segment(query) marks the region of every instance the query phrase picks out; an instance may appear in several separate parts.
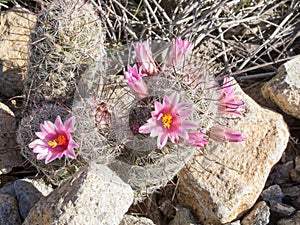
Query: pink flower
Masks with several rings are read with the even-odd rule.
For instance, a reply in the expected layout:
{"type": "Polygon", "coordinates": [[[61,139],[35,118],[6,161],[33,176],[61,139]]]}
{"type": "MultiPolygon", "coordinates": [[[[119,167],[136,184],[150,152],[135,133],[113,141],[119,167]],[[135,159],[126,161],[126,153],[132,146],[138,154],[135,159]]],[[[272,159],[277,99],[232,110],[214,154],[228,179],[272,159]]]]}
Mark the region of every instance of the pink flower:
{"type": "Polygon", "coordinates": [[[202,132],[195,130],[196,131],[192,131],[188,132],[189,137],[184,143],[189,145],[194,146],[201,148],[204,148],[204,144],[208,142],[209,141],[204,138],[203,137],[204,134],[202,132]]]}
{"type": "Polygon", "coordinates": [[[218,101],[218,112],[221,114],[229,113],[230,114],[234,114],[240,116],[242,116],[241,110],[242,112],[243,108],[243,102],[239,100],[236,100],[237,97],[235,96],[234,89],[232,85],[231,81],[229,77],[225,77],[224,80],[222,87],[221,94],[221,95],[218,101]]]}
{"type": "Polygon", "coordinates": [[[145,83],[142,79],[142,77],[147,76],[146,74],[142,74],[138,72],[138,69],[136,65],[135,65],[132,67],[131,68],[128,64],[127,69],[129,71],[125,71],[124,74],[127,80],[127,83],[131,91],[137,98],[141,99],[147,97],[148,93],[148,91],[147,87],[145,83]]]}
{"type": "Polygon", "coordinates": [[[217,125],[210,128],[209,133],[209,137],[218,142],[238,142],[245,141],[246,139],[246,137],[241,133],[237,131],[230,130],[229,128],[217,125]]]}
{"type": "Polygon", "coordinates": [[[35,140],[28,145],[31,148],[33,148],[33,152],[38,154],[36,159],[40,160],[45,159],[45,163],[47,164],[57,158],[61,159],[63,155],[72,159],[75,159],[76,157],[74,149],[79,147],[77,143],[71,138],[71,133],[74,129],[75,118],[73,117],[70,118],[63,124],[59,115],[56,119],[54,124],[49,121],[44,121],[44,124],[40,124],[41,132],[34,133],[40,138],[35,140]]]}
{"type": "Polygon", "coordinates": [[[169,137],[172,143],[177,143],[179,140],[179,136],[185,140],[189,138],[188,134],[187,129],[193,129],[197,128],[197,124],[193,122],[186,119],[192,114],[193,110],[185,108],[190,104],[186,102],[179,103],[179,95],[176,91],[169,96],[165,96],[162,103],[155,101],[154,105],[156,110],[151,112],[152,117],[146,121],[148,122],[139,128],[139,133],[150,133],[150,137],[157,137],[157,143],[158,149],[163,148],[166,144],[169,137]]]}
{"type": "Polygon", "coordinates": [[[171,53],[170,51],[168,62],[168,66],[173,66],[178,68],[182,68],[184,63],[184,60],[187,59],[188,55],[191,53],[192,47],[192,46],[191,42],[182,40],[183,39],[176,39],[172,46],[171,53]]]}
{"type": "Polygon", "coordinates": [[[142,72],[146,73],[149,75],[155,75],[158,73],[158,69],[152,55],[152,52],[150,48],[148,40],[146,41],[137,43],[135,49],[136,53],[137,61],[142,72]]]}

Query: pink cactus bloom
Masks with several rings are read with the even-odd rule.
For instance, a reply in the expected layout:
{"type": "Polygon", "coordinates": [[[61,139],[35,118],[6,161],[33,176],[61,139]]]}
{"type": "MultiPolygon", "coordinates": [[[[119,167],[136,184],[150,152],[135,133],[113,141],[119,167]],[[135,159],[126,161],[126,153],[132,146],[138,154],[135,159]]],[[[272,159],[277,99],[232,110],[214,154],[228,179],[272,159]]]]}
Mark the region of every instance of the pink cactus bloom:
{"type": "Polygon", "coordinates": [[[33,152],[38,154],[36,159],[40,160],[45,159],[45,163],[47,164],[56,159],[56,158],[61,159],[63,155],[72,159],[77,159],[75,154],[74,149],[79,147],[77,143],[71,138],[71,133],[74,129],[75,118],[73,117],[70,118],[63,124],[60,116],[57,116],[54,124],[49,121],[44,121],[44,124],[40,124],[41,132],[34,133],[40,138],[35,140],[28,145],[31,148],[33,148],[33,152]]]}
{"type": "Polygon", "coordinates": [[[148,75],[146,74],[139,73],[137,66],[135,65],[132,67],[131,68],[128,64],[127,69],[129,71],[125,71],[124,74],[126,78],[127,82],[128,85],[131,91],[137,98],[142,99],[148,96],[148,89],[145,83],[141,78],[148,75]]]}
{"type": "Polygon", "coordinates": [[[241,110],[242,112],[243,108],[243,102],[237,99],[237,97],[234,92],[234,87],[233,89],[232,83],[229,77],[225,77],[224,80],[221,91],[221,95],[218,101],[218,112],[221,114],[226,114],[226,113],[230,114],[234,114],[240,116],[242,116],[241,110]]]}
{"type": "Polygon", "coordinates": [[[203,133],[199,131],[195,130],[196,131],[192,131],[188,132],[189,137],[184,143],[189,145],[201,148],[204,148],[204,144],[208,142],[209,141],[204,138],[203,137],[204,133],[203,133]]]}
{"type": "Polygon", "coordinates": [[[151,48],[150,48],[148,40],[146,41],[137,43],[135,49],[136,53],[137,61],[141,70],[143,73],[147,73],[149,75],[157,75],[158,71],[158,69],[154,60],[152,54],[151,48]]]}
{"type": "Polygon", "coordinates": [[[241,142],[246,140],[246,137],[241,133],[237,131],[230,130],[229,128],[217,125],[212,127],[211,127],[209,131],[209,137],[214,140],[218,142],[241,142]]]}
{"type": "Polygon", "coordinates": [[[165,96],[162,103],[155,101],[154,105],[156,110],[151,112],[152,117],[146,121],[148,122],[139,128],[139,133],[150,133],[150,137],[157,137],[157,145],[158,149],[163,148],[166,144],[169,137],[172,143],[178,143],[180,137],[187,141],[189,137],[187,129],[193,129],[197,128],[197,124],[193,122],[186,119],[192,114],[193,110],[192,108],[187,109],[190,103],[184,102],[179,103],[179,95],[176,91],[169,96],[165,96]]]}
{"type": "Polygon", "coordinates": [[[182,68],[184,64],[184,60],[187,59],[187,58],[191,52],[192,48],[192,43],[188,41],[185,41],[181,39],[176,39],[172,46],[172,48],[170,52],[168,62],[168,66],[173,66],[178,68],[182,68]]]}

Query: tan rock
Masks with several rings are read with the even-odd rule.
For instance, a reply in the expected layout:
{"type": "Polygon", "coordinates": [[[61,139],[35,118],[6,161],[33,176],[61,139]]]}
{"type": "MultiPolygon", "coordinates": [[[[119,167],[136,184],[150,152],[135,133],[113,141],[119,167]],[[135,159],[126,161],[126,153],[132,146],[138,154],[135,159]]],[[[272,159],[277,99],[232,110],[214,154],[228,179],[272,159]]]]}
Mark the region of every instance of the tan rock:
{"type": "Polygon", "coordinates": [[[46,225],[59,225],[63,224],[74,225],[88,224],[119,225],[124,215],[134,200],[133,191],[129,185],[124,183],[117,175],[104,165],[98,165],[94,164],[83,167],[75,174],[74,178],[70,180],[58,188],[51,192],[51,194],[46,197],[42,197],[40,201],[32,208],[29,214],[24,221],[23,225],[41,224],[46,225]]]}
{"type": "Polygon", "coordinates": [[[23,162],[18,145],[16,141],[16,131],[17,127],[16,120],[14,114],[9,108],[9,107],[4,104],[0,102],[0,174],[5,174],[11,171],[13,167],[21,166],[23,162]]]}
{"type": "Polygon", "coordinates": [[[13,9],[4,12],[0,12],[0,61],[2,61],[3,67],[3,71],[0,71],[0,92],[7,97],[11,97],[22,93],[23,86],[22,81],[24,80],[27,68],[28,55],[29,49],[29,42],[30,32],[33,27],[35,23],[35,16],[25,9],[20,7],[14,7],[13,9]]]}
{"type": "Polygon", "coordinates": [[[267,82],[261,82],[261,81],[248,86],[243,88],[243,91],[253,99],[257,103],[261,106],[269,109],[274,111],[278,111],[279,109],[279,107],[273,102],[268,99],[266,99],[263,97],[262,90],[262,86],[267,82]]]}
{"type": "Polygon", "coordinates": [[[155,225],[152,220],[149,219],[145,217],[137,217],[130,215],[125,215],[123,219],[120,224],[121,225],[155,225]]]}
{"type": "Polygon", "coordinates": [[[265,98],[269,99],[278,105],[278,107],[286,113],[291,115],[297,118],[300,118],[300,59],[300,55],[292,60],[288,61],[279,68],[278,74],[274,77],[262,87],[262,93],[265,98]]]}
{"type": "Polygon", "coordinates": [[[261,108],[257,103],[244,93],[238,85],[236,85],[236,93],[240,95],[245,104],[246,109],[244,115],[241,119],[227,119],[223,123],[234,130],[241,131],[247,138],[246,142],[236,143],[228,143],[218,144],[212,142],[205,151],[204,155],[200,154],[188,163],[187,167],[180,172],[179,177],[178,198],[180,204],[192,210],[199,220],[205,224],[217,224],[230,222],[238,218],[254,205],[263,188],[272,166],[277,163],[286,147],[289,137],[288,129],[281,115],[266,109],[261,108]]]}

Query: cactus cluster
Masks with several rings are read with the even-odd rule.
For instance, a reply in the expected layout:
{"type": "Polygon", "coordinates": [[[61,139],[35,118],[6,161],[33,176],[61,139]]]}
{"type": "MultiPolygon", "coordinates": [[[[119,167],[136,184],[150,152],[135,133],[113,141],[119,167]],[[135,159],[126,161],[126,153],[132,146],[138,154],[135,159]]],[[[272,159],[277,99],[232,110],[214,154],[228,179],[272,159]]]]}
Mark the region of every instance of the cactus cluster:
{"type": "MultiPolygon", "coordinates": [[[[134,48],[125,49],[109,56],[105,53],[101,28],[91,7],[83,1],[55,0],[44,5],[39,14],[35,30],[32,37],[28,83],[26,90],[27,98],[26,106],[30,115],[22,119],[18,132],[18,141],[22,148],[22,153],[27,159],[47,176],[52,183],[59,184],[70,176],[82,165],[90,162],[102,164],[106,164],[134,189],[137,198],[141,198],[162,186],[166,185],[186,164],[195,153],[202,152],[207,139],[215,139],[221,141],[226,141],[225,130],[219,127],[212,129],[218,120],[220,108],[220,98],[223,102],[220,109],[232,112],[238,109],[241,105],[239,101],[234,100],[232,91],[223,85],[223,93],[221,87],[211,74],[207,71],[202,61],[191,53],[192,47],[190,42],[179,39],[172,43],[157,42],[151,42],[151,48],[144,42],[135,43],[134,48]],[[39,131],[39,125],[47,120],[54,121],[58,115],[64,119],[69,118],[71,113],[76,120],[74,132],[72,136],[80,148],[76,149],[77,160],[56,160],[46,165],[42,161],[38,161],[28,144],[35,139],[35,132],[39,131]],[[141,130],[148,123],[157,107],[168,98],[179,96],[183,104],[179,107],[184,108],[189,125],[185,127],[192,126],[189,121],[196,121],[197,129],[188,134],[183,130],[180,139],[172,134],[168,137],[171,141],[158,144],[160,138],[141,130]],[[123,70],[124,74],[116,73],[117,70],[123,70]],[[142,82],[139,88],[135,82],[142,82]],[[131,73],[136,69],[135,78],[131,73]],[[215,134],[210,135],[215,130],[219,131],[215,134]]],[[[169,128],[173,116],[167,114],[165,126],[169,128]]],[[[229,129],[228,133],[241,137],[239,133],[232,133],[229,129]]],[[[242,141],[243,137],[234,141],[242,141]]]]}

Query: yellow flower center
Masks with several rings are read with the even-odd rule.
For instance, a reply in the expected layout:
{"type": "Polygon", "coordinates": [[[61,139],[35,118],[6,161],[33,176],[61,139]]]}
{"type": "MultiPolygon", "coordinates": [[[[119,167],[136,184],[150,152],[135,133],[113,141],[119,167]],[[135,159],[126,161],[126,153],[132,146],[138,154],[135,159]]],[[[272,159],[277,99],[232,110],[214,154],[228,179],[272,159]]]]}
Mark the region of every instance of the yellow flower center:
{"type": "Polygon", "coordinates": [[[164,127],[169,128],[170,128],[172,121],[172,115],[170,113],[166,113],[168,114],[164,114],[162,117],[162,120],[164,127]]]}
{"type": "Polygon", "coordinates": [[[54,148],[58,145],[66,145],[67,143],[66,137],[65,136],[60,134],[57,138],[51,141],[48,141],[48,145],[54,148]]]}

